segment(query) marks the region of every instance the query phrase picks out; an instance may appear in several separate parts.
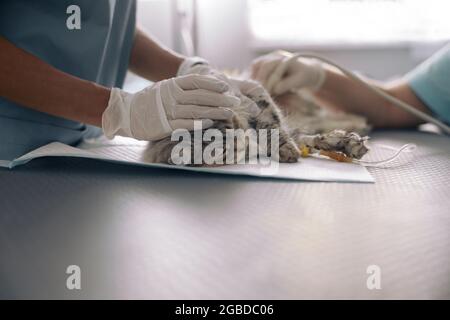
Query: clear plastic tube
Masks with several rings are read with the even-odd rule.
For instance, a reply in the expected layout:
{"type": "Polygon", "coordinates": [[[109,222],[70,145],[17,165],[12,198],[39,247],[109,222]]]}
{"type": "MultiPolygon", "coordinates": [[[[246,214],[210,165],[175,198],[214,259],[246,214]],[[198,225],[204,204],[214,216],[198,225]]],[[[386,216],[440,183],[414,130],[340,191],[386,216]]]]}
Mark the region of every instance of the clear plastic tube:
{"type": "Polygon", "coordinates": [[[397,159],[402,153],[409,152],[414,152],[417,148],[418,147],[414,144],[409,143],[404,145],[397,149],[393,147],[384,145],[377,145],[379,146],[388,149],[396,151],[393,155],[385,159],[377,161],[353,160],[355,161],[352,162],[358,163],[364,166],[369,167],[376,167],[387,164],[397,159]]]}

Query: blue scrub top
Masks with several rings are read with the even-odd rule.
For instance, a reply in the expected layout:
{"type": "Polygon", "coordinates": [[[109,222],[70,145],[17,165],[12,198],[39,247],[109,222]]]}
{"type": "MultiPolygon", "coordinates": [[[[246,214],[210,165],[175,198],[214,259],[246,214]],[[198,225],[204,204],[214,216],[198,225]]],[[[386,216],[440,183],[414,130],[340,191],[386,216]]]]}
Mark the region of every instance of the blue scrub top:
{"type": "MultiPolygon", "coordinates": [[[[136,4],[134,0],[15,0],[13,1],[0,1],[0,34],[15,45],[38,57],[56,68],[80,78],[92,81],[108,87],[121,87],[124,81],[134,37],[135,25],[136,4]],[[81,18],[81,29],[69,30],[65,21],[73,14],[65,12],[70,5],[76,5],[80,8],[81,18]]],[[[95,127],[53,116],[27,108],[0,97],[0,160],[11,160],[39,147],[54,141],[58,141],[68,144],[75,144],[85,137],[101,134],[101,130],[95,127]]]]}
{"type": "Polygon", "coordinates": [[[408,74],[406,77],[408,84],[418,97],[426,104],[436,117],[450,125],[450,44],[449,44],[408,74]]]}

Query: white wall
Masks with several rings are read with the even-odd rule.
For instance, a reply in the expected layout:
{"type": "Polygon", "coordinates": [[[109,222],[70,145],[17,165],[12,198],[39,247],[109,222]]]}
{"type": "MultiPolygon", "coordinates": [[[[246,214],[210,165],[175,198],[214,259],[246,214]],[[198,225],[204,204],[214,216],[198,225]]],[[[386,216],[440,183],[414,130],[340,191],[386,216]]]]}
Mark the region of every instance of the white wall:
{"type": "MultiPolygon", "coordinates": [[[[275,48],[257,49],[252,47],[247,22],[247,0],[197,0],[197,22],[198,50],[197,54],[209,60],[218,67],[227,68],[245,68],[253,58],[275,48]]],[[[386,79],[406,73],[443,44],[436,44],[432,46],[385,48],[365,48],[343,49],[329,48],[315,49],[314,51],[351,69],[356,70],[377,79],[386,79]]],[[[174,21],[173,0],[138,0],[138,23],[155,36],[163,43],[171,48],[177,48],[176,42],[178,37],[174,21]]],[[[284,48],[293,51],[298,51],[303,48],[284,48]]],[[[309,52],[311,48],[307,48],[309,52]]]]}
{"type": "MultiPolygon", "coordinates": [[[[208,0],[197,0],[198,6],[198,32],[199,54],[220,67],[235,68],[245,68],[252,59],[275,48],[257,49],[252,49],[247,22],[247,11],[246,0],[228,0],[224,1],[208,0]]],[[[410,47],[391,47],[366,49],[362,48],[347,49],[325,48],[312,50],[351,69],[359,71],[376,79],[388,79],[405,73],[413,68],[440,47],[442,44],[425,45],[410,47]]],[[[303,48],[276,48],[300,52],[303,48]]],[[[306,48],[309,52],[312,48],[306,48]]]]}
{"type": "Polygon", "coordinates": [[[172,0],[138,0],[137,5],[137,24],[146,31],[154,36],[165,45],[173,49],[175,46],[175,32],[172,18],[173,16],[173,11],[172,0]]]}
{"type": "Polygon", "coordinates": [[[197,22],[198,46],[198,54],[220,67],[244,68],[251,60],[252,54],[248,48],[249,42],[246,14],[246,0],[197,0],[197,8],[198,18],[197,22]]]}
{"type": "MultiPolygon", "coordinates": [[[[172,49],[175,49],[176,34],[174,29],[172,0],[137,0],[137,25],[156,38],[164,45],[172,49]]],[[[130,72],[128,72],[125,80],[124,89],[130,92],[136,92],[151,84],[150,82],[130,72]]]]}

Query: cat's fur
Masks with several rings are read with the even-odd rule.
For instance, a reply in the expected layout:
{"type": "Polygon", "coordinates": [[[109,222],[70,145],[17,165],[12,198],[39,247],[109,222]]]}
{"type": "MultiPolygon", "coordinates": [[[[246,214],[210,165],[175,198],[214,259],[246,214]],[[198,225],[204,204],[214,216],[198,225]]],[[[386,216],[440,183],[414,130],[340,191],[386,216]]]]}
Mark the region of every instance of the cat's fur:
{"type": "MultiPolygon", "coordinates": [[[[279,129],[279,162],[296,162],[301,155],[299,150],[299,146],[306,146],[312,149],[316,149],[341,152],[352,158],[361,158],[368,150],[365,144],[366,138],[361,138],[359,134],[366,134],[370,129],[365,120],[357,116],[339,113],[331,113],[318,106],[315,102],[299,93],[291,93],[282,97],[278,101],[280,108],[267,93],[260,93],[243,95],[239,92],[233,92],[241,98],[242,102],[240,106],[233,109],[234,115],[230,121],[216,121],[213,127],[224,133],[226,129],[247,129],[252,128],[257,130],[264,129],[279,129]]],[[[151,142],[145,155],[147,161],[159,163],[171,163],[172,148],[180,142],[174,141],[169,137],[156,142],[151,142]]],[[[234,152],[234,162],[242,160],[242,155],[246,155],[251,141],[245,139],[236,144],[234,152]]],[[[269,144],[267,155],[271,156],[269,144]]],[[[208,142],[202,142],[204,148],[208,142]]],[[[224,157],[228,150],[223,150],[224,157]]],[[[270,135],[267,139],[270,145],[270,135]]],[[[194,163],[193,158],[190,164],[194,163]]]]}

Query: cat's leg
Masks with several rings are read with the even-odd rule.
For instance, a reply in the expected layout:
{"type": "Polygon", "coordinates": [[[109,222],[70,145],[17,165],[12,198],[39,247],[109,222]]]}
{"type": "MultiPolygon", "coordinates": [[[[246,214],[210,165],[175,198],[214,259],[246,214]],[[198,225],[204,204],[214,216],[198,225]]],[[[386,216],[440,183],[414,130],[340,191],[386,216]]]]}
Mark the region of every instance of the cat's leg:
{"type": "Polygon", "coordinates": [[[259,130],[262,129],[267,129],[267,155],[270,155],[270,151],[272,146],[271,135],[271,130],[273,129],[278,130],[279,136],[278,144],[279,148],[279,162],[286,162],[290,163],[297,162],[300,155],[300,151],[292,138],[288,129],[284,123],[282,114],[278,108],[271,99],[265,99],[257,101],[257,103],[261,110],[260,114],[254,119],[255,125],[255,129],[259,130]]]}
{"type": "Polygon", "coordinates": [[[249,80],[241,83],[240,89],[241,93],[244,97],[248,98],[250,102],[245,109],[247,109],[247,120],[248,126],[258,131],[259,137],[265,128],[267,136],[266,139],[266,144],[262,145],[262,141],[258,141],[260,155],[271,156],[271,130],[273,129],[278,130],[279,135],[278,147],[279,145],[279,155],[278,160],[282,162],[296,162],[299,157],[300,153],[293,140],[291,139],[290,134],[283,121],[283,116],[268,92],[260,85],[253,81],[249,80]]]}

